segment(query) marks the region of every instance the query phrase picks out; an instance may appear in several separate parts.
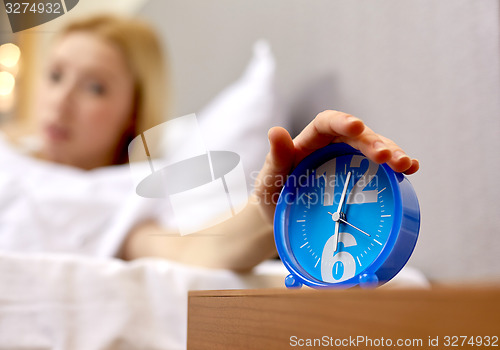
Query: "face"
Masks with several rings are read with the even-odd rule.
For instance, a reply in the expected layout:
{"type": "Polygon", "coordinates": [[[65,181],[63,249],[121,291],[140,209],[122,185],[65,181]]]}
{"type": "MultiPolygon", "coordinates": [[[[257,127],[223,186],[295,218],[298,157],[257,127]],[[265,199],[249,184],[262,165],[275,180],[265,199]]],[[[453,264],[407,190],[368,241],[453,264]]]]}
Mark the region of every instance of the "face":
{"type": "Polygon", "coordinates": [[[110,165],[115,162],[118,148],[128,146],[122,144],[124,137],[133,127],[134,80],[122,54],[118,48],[92,34],[83,31],[66,34],[55,45],[41,83],[36,111],[43,142],[41,153],[44,159],[87,169],[110,165]]]}

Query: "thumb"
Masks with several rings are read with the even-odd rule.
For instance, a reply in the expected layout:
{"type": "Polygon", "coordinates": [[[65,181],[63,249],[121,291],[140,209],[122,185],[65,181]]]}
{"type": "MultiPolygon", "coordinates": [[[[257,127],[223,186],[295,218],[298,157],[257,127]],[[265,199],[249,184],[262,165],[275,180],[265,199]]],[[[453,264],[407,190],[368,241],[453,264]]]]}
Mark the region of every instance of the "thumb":
{"type": "Polygon", "coordinates": [[[281,127],[274,127],[269,130],[268,135],[270,146],[270,150],[267,156],[264,164],[257,178],[255,186],[255,193],[265,216],[272,222],[276,205],[281,189],[285,183],[288,175],[294,163],[295,157],[295,150],[293,141],[288,131],[281,127]]]}

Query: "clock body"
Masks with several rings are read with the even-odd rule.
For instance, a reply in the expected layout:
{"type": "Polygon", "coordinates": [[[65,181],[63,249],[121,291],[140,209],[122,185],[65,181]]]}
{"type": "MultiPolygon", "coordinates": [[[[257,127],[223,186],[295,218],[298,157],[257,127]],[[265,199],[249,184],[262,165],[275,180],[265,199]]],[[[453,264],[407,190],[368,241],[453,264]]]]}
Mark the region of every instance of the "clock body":
{"type": "Polygon", "coordinates": [[[403,174],[394,172],[388,165],[372,162],[357,150],[343,143],[329,145],[309,155],[293,171],[282,190],[277,204],[274,221],[274,233],[276,246],[281,259],[291,274],[285,280],[286,287],[299,287],[304,284],[315,288],[330,287],[348,288],[353,286],[372,287],[385,283],[395,276],[407,262],[413,251],[417,241],[420,224],[420,211],[417,197],[411,184],[403,174]]]}

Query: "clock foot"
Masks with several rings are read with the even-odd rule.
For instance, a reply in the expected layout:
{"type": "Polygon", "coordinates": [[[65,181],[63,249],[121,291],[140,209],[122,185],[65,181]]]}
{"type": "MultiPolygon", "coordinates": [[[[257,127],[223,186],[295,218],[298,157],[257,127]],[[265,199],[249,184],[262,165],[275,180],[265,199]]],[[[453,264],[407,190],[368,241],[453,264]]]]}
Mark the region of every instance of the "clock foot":
{"type": "Polygon", "coordinates": [[[285,286],[288,288],[300,288],[302,287],[302,283],[298,280],[296,276],[292,274],[289,274],[285,279],[285,286]]]}
{"type": "Polygon", "coordinates": [[[376,288],[378,285],[379,280],[376,274],[363,274],[359,276],[359,284],[361,288],[369,289],[372,288],[376,288]]]}

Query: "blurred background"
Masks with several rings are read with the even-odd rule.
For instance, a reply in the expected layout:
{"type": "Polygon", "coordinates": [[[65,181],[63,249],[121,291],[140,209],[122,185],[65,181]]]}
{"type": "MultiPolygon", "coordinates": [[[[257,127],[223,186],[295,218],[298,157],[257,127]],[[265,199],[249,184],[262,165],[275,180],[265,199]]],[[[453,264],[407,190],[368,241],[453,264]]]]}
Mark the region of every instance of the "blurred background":
{"type": "Polygon", "coordinates": [[[5,121],[13,117],[29,120],[33,81],[38,67],[43,61],[44,48],[51,35],[61,24],[75,16],[106,12],[128,14],[144,18],[155,26],[163,39],[171,71],[171,81],[174,93],[171,115],[179,116],[199,111],[220,92],[240,76],[251,57],[253,43],[262,38],[268,40],[276,60],[275,98],[286,118],[284,125],[295,134],[323,109],[337,109],[356,115],[378,132],[393,139],[410,154],[420,160],[421,170],[410,178],[419,196],[422,218],[420,238],[409,264],[419,269],[434,283],[500,281],[500,155],[500,47],[499,28],[500,8],[498,0],[314,0],[256,0],[252,1],[216,0],[207,1],[165,0],[81,0],[69,14],[41,26],[13,35],[2,7],[0,17],[0,118],[5,121]]]}

